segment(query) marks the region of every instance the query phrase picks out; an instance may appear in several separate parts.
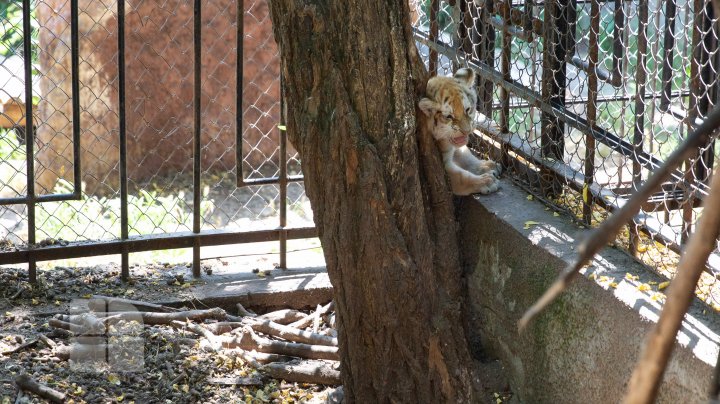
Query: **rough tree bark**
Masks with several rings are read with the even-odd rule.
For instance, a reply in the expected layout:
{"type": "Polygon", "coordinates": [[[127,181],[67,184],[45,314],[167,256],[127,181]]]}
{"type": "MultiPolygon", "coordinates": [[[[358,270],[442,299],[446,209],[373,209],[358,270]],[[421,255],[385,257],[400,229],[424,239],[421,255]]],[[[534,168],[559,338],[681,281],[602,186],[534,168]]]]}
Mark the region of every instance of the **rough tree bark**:
{"type": "Polygon", "coordinates": [[[412,39],[407,0],[271,0],[270,5],[275,37],[280,47],[289,140],[300,150],[307,194],[310,199],[336,297],[343,380],[347,402],[370,403],[399,402],[425,403],[478,402],[480,385],[471,372],[472,361],[462,327],[463,293],[456,226],[452,201],[437,148],[415,108],[428,78],[412,39]]]}

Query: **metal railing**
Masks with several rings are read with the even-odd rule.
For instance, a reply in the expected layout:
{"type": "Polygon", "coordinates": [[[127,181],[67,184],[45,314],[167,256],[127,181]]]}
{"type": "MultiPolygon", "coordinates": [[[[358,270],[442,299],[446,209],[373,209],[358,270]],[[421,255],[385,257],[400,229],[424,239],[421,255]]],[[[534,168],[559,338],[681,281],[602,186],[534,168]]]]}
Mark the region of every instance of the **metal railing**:
{"type": "MultiPolygon", "coordinates": [[[[416,40],[431,74],[448,74],[462,66],[472,66],[478,73],[478,112],[482,115],[478,148],[480,152],[502,161],[514,179],[555,208],[569,211],[583,226],[596,226],[612,210],[622,206],[632,192],[708,114],[718,102],[720,57],[716,19],[711,1],[607,0],[498,0],[470,1],[410,0],[416,40]]],[[[673,276],[678,255],[697,219],[717,153],[714,140],[699,149],[658,193],[649,198],[617,243],[665,275],[673,276]]],[[[720,265],[716,249],[708,264],[710,282],[714,284],[720,265]]]]}
{"type": "Polygon", "coordinates": [[[115,254],[121,254],[122,278],[129,278],[129,253],[164,249],[193,248],[193,275],[200,276],[200,247],[266,241],[279,241],[280,267],[286,267],[287,240],[317,237],[299,169],[299,160],[283,129],[278,53],[274,43],[266,1],[206,3],[199,0],[162,3],[140,1],[129,6],[124,0],[115,4],[25,0],[7,2],[0,9],[0,24],[4,26],[0,67],[0,98],[24,104],[25,114],[19,118],[1,110],[0,115],[13,124],[0,133],[0,265],[28,263],[30,280],[35,281],[37,261],[115,254]],[[288,206],[293,207],[291,224],[288,219],[288,206]],[[24,93],[16,93],[20,82],[24,93]],[[12,67],[22,63],[22,71],[12,67]]]}

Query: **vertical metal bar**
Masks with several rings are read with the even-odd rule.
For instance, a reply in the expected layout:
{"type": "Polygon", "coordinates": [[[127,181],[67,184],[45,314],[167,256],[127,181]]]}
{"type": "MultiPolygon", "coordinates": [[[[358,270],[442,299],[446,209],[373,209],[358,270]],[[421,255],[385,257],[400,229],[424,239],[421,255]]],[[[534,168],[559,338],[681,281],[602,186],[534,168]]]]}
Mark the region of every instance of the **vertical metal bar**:
{"type": "MultiPolygon", "coordinates": [[[[642,153],[644,148],[645,104],[644,98],[647,78],[646,67],[647,43],[648,9],[648,0],[639,0],[638,11],[638,18],[639,18],[637,39],[638,43],[637,52],[636,79],[635,112],[635,122],[633,136],[633,146],[637,153],[642,153]]],[[[642,167],[636,158],[633,162],[632,173],[632,177],[633,188],[636,190],[640,188],[642,181],[642,167]]],[[[630,228],[630,253],[636,254],[639,241],[639,234],[636,226],[631,221],[630,228]]]]}
{"type": "MultiPolygon", "coordinates": [[[[704,120],[716,100],[716,93],[714,84],[717,80],[716,63],[715,53],[718,48],[718,41],[714,27],[713,21],[714,17],[714,10],[711,2],[704,3],[704,11],[700,25],[702,32],[702,45],[696,50],[700,55],[699,59],[702,67],[700,71],[702,86],[703,87],[699,90],[703,92],[698,101],[698,117],[704,120]]],[[[706,182],[710,175],[710,167],[713,167],[714,159],[713,147],[712,143],[701,155],[698,162],[695,166],[695,181],[706,182]]]]}
{"type": "MultiPolygon", "coordinates": [[[[201,215],[201,135],[201,66],[202,62],[201,11],[201,0],[194,0],[194,31],[193,35],[194,41],[194,124],[193,151],[193,232],[196,234],[200,233],[201,215]]],[[[193,276],[199,277],[201,272],[200,263],[200,240],[196,237],[193,247],[193,276]]]]}
{"type": "MultiPolygon", "coordinates": [[[[689,128],[693,127],[702,116],[700,112],[703,87],[701,78],[702,54],[703,28],[705,0],[693,0],[692,47],[692,53],[690,67],[690,90],[688,120],[687,124],[689,128]]],[[[693,199],[690,191],[688,187],[684,187],[684,198],[682,212],[683,227],[681,233],[681,244],[685,244],[689,239],[692,228],[693,216],[693,199]]],[[[693,158],[689,158],[685,163],[685,182],[690,183],[694,182],[694,163],[700,157],[697,153],[693,158]]]]}
{"type": "Polygon", "coordinates": [[[236,185],[240,187],[244,186],[243,157],[243,115],[244,111],[243,106],[244,78],[243,74],[244,68],[244,2],[241,0],[236,0],[237,9],[236,20],[237,30],[236,39],[237,43],[236,62],[236,185]]]}
{"type": "MultiPolygon", "coordinates": [[[[468,2],[467,6],[470,10],[469,15],[471,18],[472,24],[471,28],[472,56],[479,62],[491,67],[493,66],[495,57],[495,31],[491,24],[487,23],[490,15],[490,10],[494,10],[494,0],[485,0],[483,7],[476,6],[474,2],[468,2]]],[[[489,80],[485,80],[480,76],[478,86],[478,108],[481,113],[488,117],[492,117],[493,91],[493,83],[489,80]]]]}
{"type": "MultiPolygon", "coordinates": [[[[598,62],[598,38],[600,27],[600,12],[598,0],[592,0],[590,13],[591,23],[589,35],[588,86],[587,117],[588,126],[592,127],[596,124],[597,105],[598,79],[596,71],[596,66],[598,62]]],[[[589,191],[594,181],[595,165],[595,152],[596,148],[594,136],[587,134],[585,138],[586,145],[584,167],[583,204],[583,221],[589,226],[592,221],[593,200],[592,193],[589,191]]]]}
{"type": "MultiPolygon", "coordinates": [[[[118,12],[118,70],[119,136],[119,164],[120,186],[121,210],[121,239],[124,240],[128,239],[129,228],[128,219],[128,188],[127,163],[126,110],[125,70],[125,0],[118,0],[117,4],[118,12]]],[[[129,271],[129,256],[127,247],[124,247],[121,256],[121,279],[128,280],[130,276],[129,271]]]]}
{"type": "Polygon", "coordinates": [[[667,112],[669,108],[672,88],[674,51],[675,41],[675,24],[677,8],[676,5],[676,0],[665,0],[665,24],[663,44],[663,59],[661,81],[663,88],[661,99],[659,106],[660,111],[667,112]]]}
{"type": "MultiPolygon", "coordinates": [[[[26,181],[28,201],[27,203],[28,217],[28,244],[31,250],[36,242],[35,193],[34,164],[34,145],[35,139],[33,128],[34,106],[33,108],[32,43],[31,8],[31,0],[23,0],[23,46],[24,68],[25,101],[26,113],[25,111],[26,161],[26,170],[27,176],[26,181]]],[[[34,283],[37,281],[36,264],[33,254],[29,254],[28,273],[30,282],[34,283]]]]}
{"type": "Polygon", "coordinates": [[[79,19],[78,0],[71,0],[70,4],[71,10],[71,75],[72,119],[73,123],[72,130],[73,148],[74,188],[73,195],[77,198],[81,197],[82,190],[81,163],[80,116],[79,71],[79,19]]]}
{"type": "Polygon", "coordinates": [[[625,49],[624,42],[624,37],[625,15],[623,5],[623,0],[615,0],[613,36],[613,52],[612,59],[613,69],[612,73],[611,84],[615,86],[621,86],[622,82],[623,65],[624,53],[625,49]]]}
{"type": "MultiPolygon", "coordinates": [[[[504,80],[509,81],[511,80],[510,64],[511,50],[511,45],[512,37],[507,30],[503,30],[502,33],[501,71],[504,80]]],[[[501,112],[500,121],[500,129],[501,133],[509,133],[510,97],[510,93],[503,85],[500,89],[501,112]]],[[[502,11],[502,19],[507,22],[510,21],[511,15],[511,4],[512,0],[505,0],[506,5],[502,11]]],[[[504,159],[508,155],[503,152],[504,159]]],[[[528,5],[528,1],[526,1],[526,8],[528,5]]]]}
{"type": "MultiPolygon", "coordinates": [[[[286,130],[279,130],[280,141],[279,148],[279,199],[280,197],[279,228],[280,260],[279,267],[283,269],[287,269],[287,233],[286,229],[287,223],[287,186],[288,182],[287,175],[287,134],[286,130]]],[[[281,103],[281,123],[287,128],[285,109],[284,83],[281,75],[280,81],[281,89],[280,105],[281,103]]]]}
{"type": "MultiPolygon", "coordinates": [[[[562,6],[560,0],[548,0],[545,4],[545,13],[543,26],[544,38],[542,85],[542,98],[557,107],[564,107],[565,103],[566,77],[566,60],[568,25],[567,11],[568,5],[562,6]]],[[[541,116],[541,156],[549,158],[553,158],[562,161],[564,156],[564,122],[550,114],[543,112],[541,116]]]]}
{"type": "MultiPolygon", "coordinates": [[[[543,49],[541,94],[542,100],[560,109],[565,109],[566,73],[566,64],[570,34],[569,25],[570,8],[576,7],[576,1],[548,0],[545,3],[543,26],[543,49]]],[[[542,111],[540,119],[541,128],[540,143],[541,157],[564,161],[564,143],[565,125],[563,121],[552,114],[542,111]]],[[[546,169],[542,169],[540,175],[540,186],[544,195],[549,196],[559,193],[561,187],[553,173],[546,169]]]]}
{"type": "MultiPolygon", "coordinates": [[[[429,15],[430,27],[429,40],[432,42],[436,42],[438,38],[439,34],[438,16],[439,14],[439,0],[431,0],[430,5],[429,15]]],[[[438,60],[438,51],[431,47],[429,54],[429,71],[431,76],[437,76],[438,60]]]]}

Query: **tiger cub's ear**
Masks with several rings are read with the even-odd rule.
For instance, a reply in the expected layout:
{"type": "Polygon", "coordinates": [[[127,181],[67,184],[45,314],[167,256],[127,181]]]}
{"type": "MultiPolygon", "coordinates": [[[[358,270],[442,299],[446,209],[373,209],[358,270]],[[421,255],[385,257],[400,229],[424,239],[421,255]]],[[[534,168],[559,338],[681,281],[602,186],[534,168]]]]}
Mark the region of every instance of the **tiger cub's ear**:
{"type": "Polygon", "coordinates": [[[423,113],[429,117],[433,117],[436,112],[440,109],[440,105],[434,101],[428,98],[423,97],[418,104],[423,113]]]}
{"type": "Polygon", "coordinates": [[[475,80],[475,73],[472,69],[466,68],[461,68],[456,71],[453,77],[462,83],[464,85],[468,87],[473,87],[475,80]]]}

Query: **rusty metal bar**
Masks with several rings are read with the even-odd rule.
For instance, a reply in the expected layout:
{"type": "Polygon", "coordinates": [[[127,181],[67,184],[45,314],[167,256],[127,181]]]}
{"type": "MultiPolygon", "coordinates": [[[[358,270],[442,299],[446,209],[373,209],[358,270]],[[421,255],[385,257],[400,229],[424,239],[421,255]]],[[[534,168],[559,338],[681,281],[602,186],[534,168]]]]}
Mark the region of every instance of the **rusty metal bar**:
{"type": "MultiPolygon", "coordinates": [[[[510,65],[512,33],[507,30],[502,30],[501,70],[504,80],[511,80],[511,76],[510,65]]],[[[503,133],[509,133],[510,107],[510,94],[506,87],[500,87],[500,103],[501,107],[500,122],[500,131],[503,133]]],[[[503,3],[502,11],[504,20],[507,21],[510,19],[510,10],[511,0],[508,0],[503,3]]],[[[503,156],[507,156],[507,154],[503,152],[503,156]]]]}
{"type": "MultiPolygon", "coordinates": [[[[542,79],[542,100],[550,104],[555,104],[564,109],[565,101],[566,75],[566,58],[569,32],[567,7],[574,7],[575,2],[569,2],[573,5],[563,7],[560,0],[547,0],[545,6],[543,68],[542,79]]],[[[563,121],[553,115],[545,112],[541,116],[541,149],[544,157],[557,159],[562,161],[564,157],[564,137],[565,127],[563,121]]]]}
{"type": "MultiPolygon", "coordinates": [[[[429,17],[430,25],[430,33],[429,33],[431,41],[437,41],[439,34],[438,18],[439,10],[439,0],[431,0],[430,3],[429,17]]],[[[429,65],[429,72],[431,76],[437,76],[438,58],[438,54],[436,50],[430,49],[428,67],[429,65]]]]}
{"type": "MultiPolygon", "coordinates": [[[[280,258],[279,267],[283,269],[287,269],[287,233],[286,229],[287,223],[287,187],[288,183],[287,178],[287,129],[283,130],[278,129],[280,141],[279,148],[279,176],[280,180],[279,187],[280,210],[279,215],[279,242],[280,258]]],[[[280,99],[281,123],[285,125],[286,114],[285,111],[286,108],[285,101],[283,80],[281,76],[280,80],[281,92],[280,99]]]]}
{"type": "Polygon", "coordinates": [[[243,140],[242,136],[243,130],[243,116],[244,110],[243,105],[244,73],[244,2],[238,0],[236,3],[236,97],[236,137],[236,187],[244,187],[243,158],[243,140]]]}
{"type": "MultiPolygon", "coordinates": [[[[701,49],[703,36],[704,4],[703,0],[693,0],[692,48],[693,50],[690,62],[690,82],[689,119],[687,124],[701,120],[700,105],[700,100],[702,96],[701,65],[702,58],[701,49]]],[[[692,227],[694,211],[691,203],[686,203],[683,207],[682,213],[683,227],[681,234],[681,242],[686,243],[689,239],[692,227]]],[[[696,155],[686,160],[685,164],[684,183],[695,180],[693,169],[694,162],[699,158],[699,152],[696,155]]],[[[688,202],[690,202],[690,195],[686,192],[688,195],[688,202]]]]}
{"type": "Polygon", "coordinates": [[[673,66],[675,39],[675,24],[677,11],[676,0],[665,0],[665,22],[663,42],[663,59],[661,81],[663,88],[663,95],[659,105],[659,109],[664,112],[669,108],[671,99],[672,86],[673,66]]]}
{"type": "MultiPolygon", "coordinates": [[[[202,185],[201,180],[201,160],[202,150],[201,137],[202,127],[201,104],[202,42],[201,0],[194,0],[193,30],[194,52],[193,60],[194,62],[194,99],[193,103],[194,113],[193,154],[193,232],[198,235],[201,230],[201,204],[202,198],[201,189],[202,185]]],[[[192,271],[194,277],[199,277],[201,273],[200,254],[200,244],[199,239],[195,239],[193,246],[193,260],[192,271]]]]}
{"type": "MultiPolygon", "coordinates": [[[[642,153],[644,149],[645,123],[645,104],[644,95],[646,87],[647,76],[646,67],[646,60],[648,44],[647,42],[648,12],[648,0],[639,0],[638,11],[637,56],[636,75],[635,79],[636,83],[635,112],[635,122],[633,132],[633,147],[637,153],[642,153]]],[[[637,160],[633,160],[632,169],[632,180],[634,189],[639,189],[642,184],[642,166],[637,160]]],[[[630,252],[635,255],[639,242],[639,235],[635,223],[631,221],[628,225],[630,232],[630,252]]]]}
{"type": "Polygon", "coordinates": [[[78,0],[70,0],[71,14],[71,90],[72,112],[72,127],[73,155],[74,159],[73,164],[73,194],[72,192],[73,199],[81,199],[82,195],[81,146],[81,142],[80,138],[81,132],[80,110],[79,69],[79,19],[78,0]]]}
{"type": "MultiPolygon", "coordinates": [[[[36,234],[35,229],[36,225],[35,208],[35,193],[34,148],[35,140],[33,122],[34,115],[33,106],[32,60],[32,37],[31,14],[31,4],[30,0],[22,0],[23,8],[22,12],[23,24],[23,47],[24,71],[25,103],[26,109],[25,113],[26,155],[26,190],[28,198],[27,206],[28,214],[28,245],[33,246],[36,241],[36,234]]],[[[37,282],[36,267],[36,262],[33,258],[28,260],[29,272],[29,280],[33,283],[37,282]]]]}
{"type": "MultiPolygon", "coordinates": [[[[221,245],[273,241],[278,241],[281,232],[277,229],[245,232],[209,231],[198,234],[187,232],[153,235],[138,236],[123,240],[102,241],[90,243],[80,242],[64,246],[56,246],[38,247],[26,250],[4,252],[0,254],[0,265],[15,264],[32,261],[43,261],[116,254],[120,254],[124,251],[131,253],[147,251],[193,247],[198,239],[201,247],[221,245]]],[[[317,237],[317,231],[314,227],[286,228],[287,239],[303,239],[317,237]]]]}
{"type": "MultiPolygon", "coordinates": [[[[588,125],[592,127],[596,125],[598,83],[598,78],[596,66],[598,62],[599,52],[598,39],[600,27],[600,15],[599,2],[596,0],[591,2],[591,9],[590,13],[591,23],[589,35],[588,82],[588,97],[587,110],[586,114],[588,125]]],[[[595,157],[596,147],[594,137],[590,134],[586,134],[585,137],[586,146],[584,160],[584,174],[582,195],[583,197],[583,220],[589,227],[592,222],[593,203],[594,199],[589,196],[589,189],[594,184],[595,170],[595,157]]]]}
{"type": "MultiPolygon", "coordinates": [[[[125,59],[125,0],[118,0],[117,4],[118,12],[118,104],[119,134],[119,164],[120,186],[121,210],[121,240],[127,240],[129,236],[128,209],[128,187],[127,164],[127,149],[126,116],[125,59]]],[[[129,252],[125,249],[121,249],[121,279],[128,280],[130,276],[129,271],[129,252]]]]}

